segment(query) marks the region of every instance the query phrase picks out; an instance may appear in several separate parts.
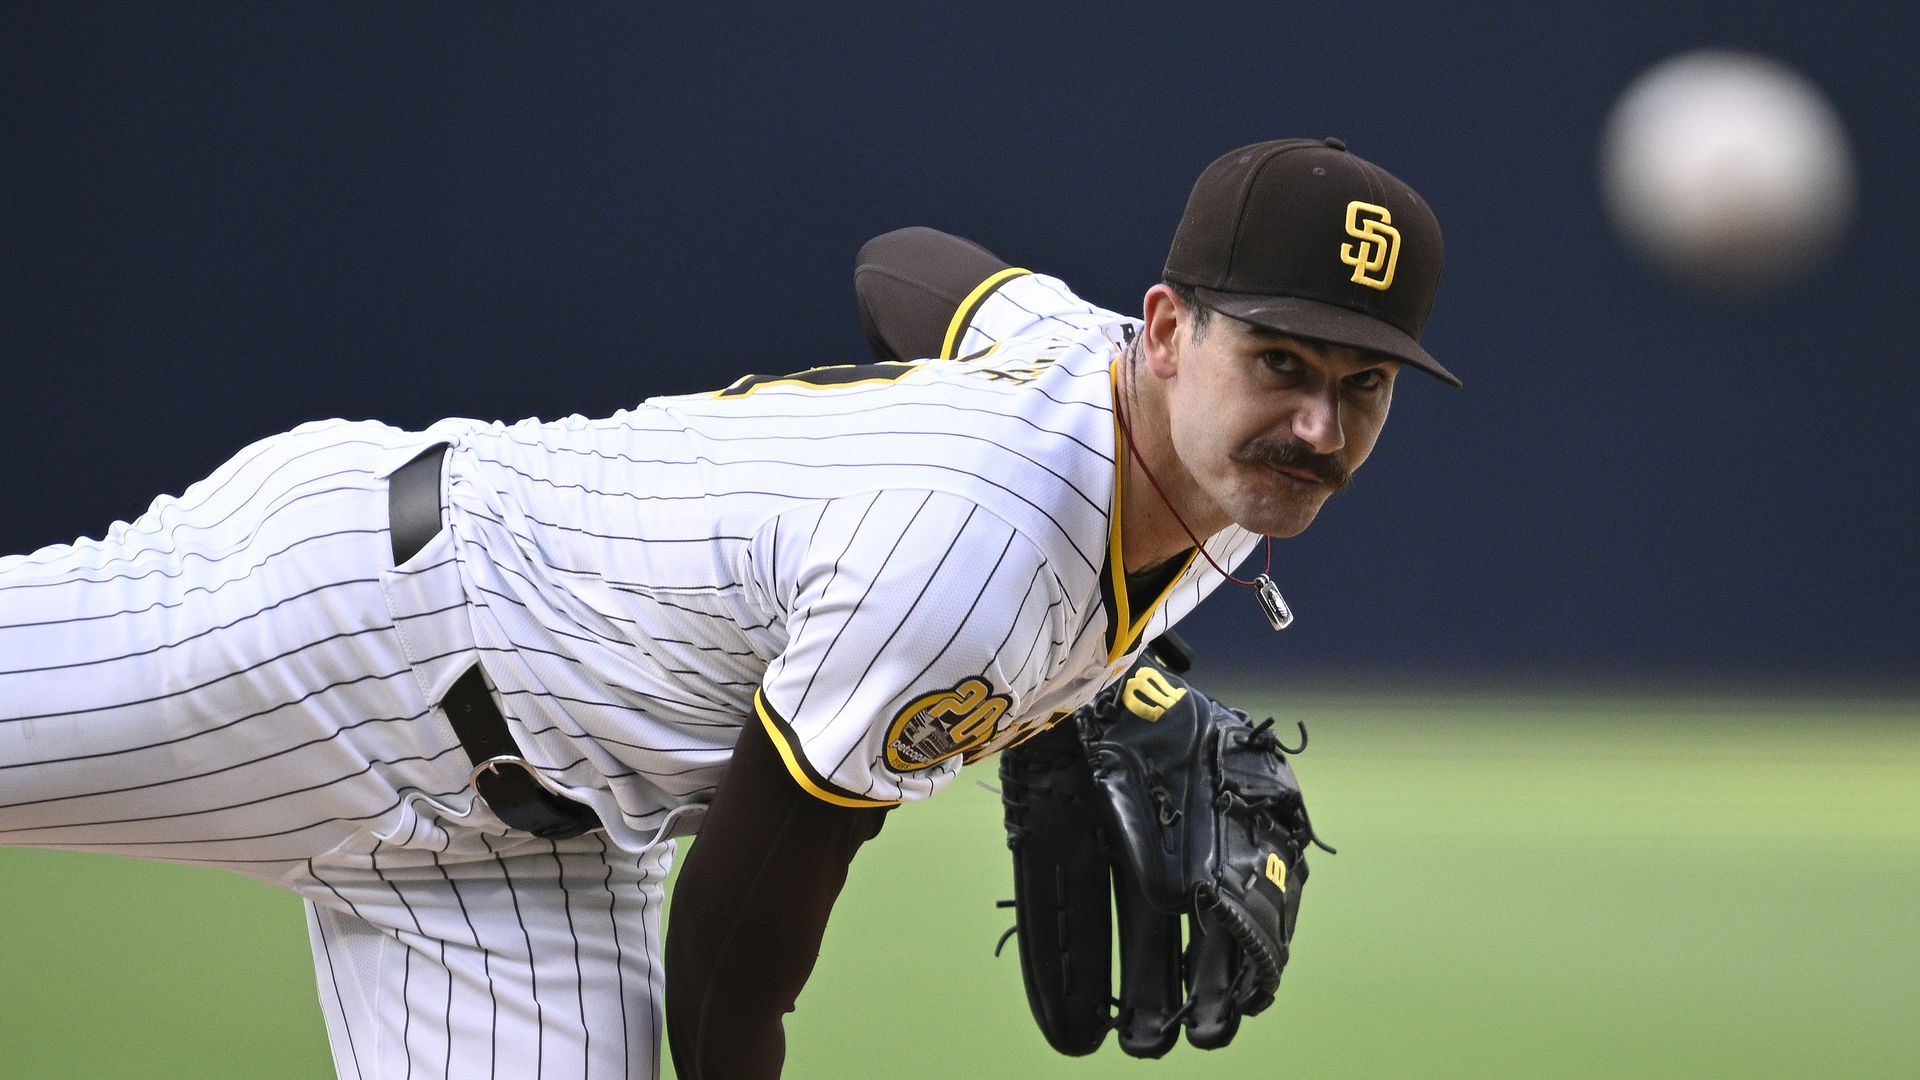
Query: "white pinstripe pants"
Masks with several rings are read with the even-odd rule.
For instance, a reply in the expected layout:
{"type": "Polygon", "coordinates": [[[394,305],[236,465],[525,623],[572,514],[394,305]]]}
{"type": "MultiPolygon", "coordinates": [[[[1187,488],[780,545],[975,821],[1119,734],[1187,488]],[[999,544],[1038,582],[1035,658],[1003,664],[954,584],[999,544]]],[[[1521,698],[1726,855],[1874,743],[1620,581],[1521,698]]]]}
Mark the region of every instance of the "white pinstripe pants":
{"type": "Polygon", "coordinates": [[[227,868],[291,888],[306,899],[319,989],[337,1069],[342,1077],[649,1077],[658,1075],[661,987],[657,923],[671,844],[633,855],[593,835],[557,843],[507,831],[470,793],[465,754],[412,668],[401,624],[413,618],[465,618],[457,608],[396,619],[389,598],[398,574],[412,583],[453,580],[448,545],[435,542],[400,569],[390,567],[385,474],[439,437],[367,423],[322,422],[250,446],[208,478],[98,539],[0,559],[0,843],[109,852],[227,868]]]}

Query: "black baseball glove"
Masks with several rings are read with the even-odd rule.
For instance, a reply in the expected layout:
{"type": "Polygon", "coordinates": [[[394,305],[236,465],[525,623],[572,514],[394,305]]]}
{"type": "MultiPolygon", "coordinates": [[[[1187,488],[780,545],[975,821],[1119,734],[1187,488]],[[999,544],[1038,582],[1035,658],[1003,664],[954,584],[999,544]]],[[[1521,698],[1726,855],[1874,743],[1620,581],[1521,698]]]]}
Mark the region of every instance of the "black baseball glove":
{"type": "Polygon", "coordinates": [[[1183,1025],[1192,1046],[1211,1049],[1230,1043],[1241,1020],[1270,1006],[1286,962],[1308,868],[1303,849],[1317,843],[1294,775],[1267,721],[1258,725],[1194,689],[1151,650],[1125,677],[1071,717],[1000,755],[1007,838],[1014,860],[1016,928],[1029,1004],[1048,1043],[1065,1055],[1091,1054],[1114,1028],[1126,1054],[1157,1058],[1172,1048],[1183,1025]],[[1120,987],[1116,998],[1112,987],[1110,902],[1119,933],[1120,987]]]}

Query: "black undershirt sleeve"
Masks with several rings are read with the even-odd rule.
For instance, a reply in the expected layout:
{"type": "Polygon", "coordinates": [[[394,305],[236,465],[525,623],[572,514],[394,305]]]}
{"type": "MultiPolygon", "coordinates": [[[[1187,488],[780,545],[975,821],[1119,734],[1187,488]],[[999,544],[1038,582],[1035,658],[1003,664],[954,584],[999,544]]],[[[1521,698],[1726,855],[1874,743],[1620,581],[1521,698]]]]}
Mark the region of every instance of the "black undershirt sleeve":
{"type": "MultiPolygon", "coordinates": [[[[888,807],[850,808],[828,804],[800,788],[790,776],[765,729],[747,723],[675,885],[672,916],[665,938],[665,1014],[674,1067],[682,1080],[755,1080],[779,1076],[784,1057],[783,1015],[790,1012],[814,965],[830,912],[858,847],[880,831],[888,807]]],[[[854,273],[862,323],[876,360],[917,359],[938,356],[954,312],[980,282],[1009,265],[969,240],[916,226],[884,234],[862,246],[854,273]]]]}
{"type": "Polygon", "coordinates": [[[681,1080],[755,1080],[779,1076],[784,1056],[783,1015],[790,1012],[815,963],[828,917],[857,848],[880,831],[888,807],[848,808],[829,804],[802,790],[791,778],[764,728],[749,720],[676,881],[665,947],[665,1012],[673,1062],[681,1080]]]}
{"type": "Polygon", "coordinates": [[[954,313],[977,285],[1010,265],[970,240],[918,225],[875,236],[862,247],[856,259],[855,284],[863,327],[876,360],[912,360],[938,357],[954,313]]]}

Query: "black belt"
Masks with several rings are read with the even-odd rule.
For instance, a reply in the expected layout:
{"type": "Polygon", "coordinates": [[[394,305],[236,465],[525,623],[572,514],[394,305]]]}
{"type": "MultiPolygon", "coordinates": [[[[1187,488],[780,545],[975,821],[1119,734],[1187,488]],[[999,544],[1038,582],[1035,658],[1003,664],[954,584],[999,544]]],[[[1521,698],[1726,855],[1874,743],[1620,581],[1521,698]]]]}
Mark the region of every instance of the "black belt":
{"type": "MultiPolygon", "coordinates": [[[[593,809],[547,789],[540,774],[521,755],[490,692],[478,663],[456,679],[440,703],[473,766],[471,785],[498,818],[508,826],[548,839],[567,839],[603,827],[593,809]]],[[[392,554],[397,567],[422,549],[442,528],[441,473],[447,448],[444,444],[431,447],[394,472],[389,479],[389,508],[392,554]]]]}

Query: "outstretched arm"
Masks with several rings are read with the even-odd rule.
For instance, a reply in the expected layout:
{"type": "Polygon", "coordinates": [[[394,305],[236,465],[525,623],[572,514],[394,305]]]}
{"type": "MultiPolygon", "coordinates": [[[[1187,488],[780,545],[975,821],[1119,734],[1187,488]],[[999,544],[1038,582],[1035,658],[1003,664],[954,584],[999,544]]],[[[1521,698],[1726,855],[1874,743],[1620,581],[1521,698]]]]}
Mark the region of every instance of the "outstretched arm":
{"type": "Polygon", "coordinates": [[[939,357],[954,314],[979,284],[1011,265],[969,240],[930,228],[914,226],[882,234],[865,243],[856,258],[855,285],[863,327],[876,360],[908,360],[939,357]]]}
{"type": "Polygon", "coordinates": [[[755,1080],[779,1076],[784,1056],[783,1015],[791,1010],[814,965],[831,908],[845,882],[847,869],[859,846],[879,833],[887,807],[846,808],[827,803],[802,790],[791,777],[759,722],[748,721],[675,886],[674,907],[666,939],[666,1022],[674,1065],[682,1080],[755,1080]]]}

